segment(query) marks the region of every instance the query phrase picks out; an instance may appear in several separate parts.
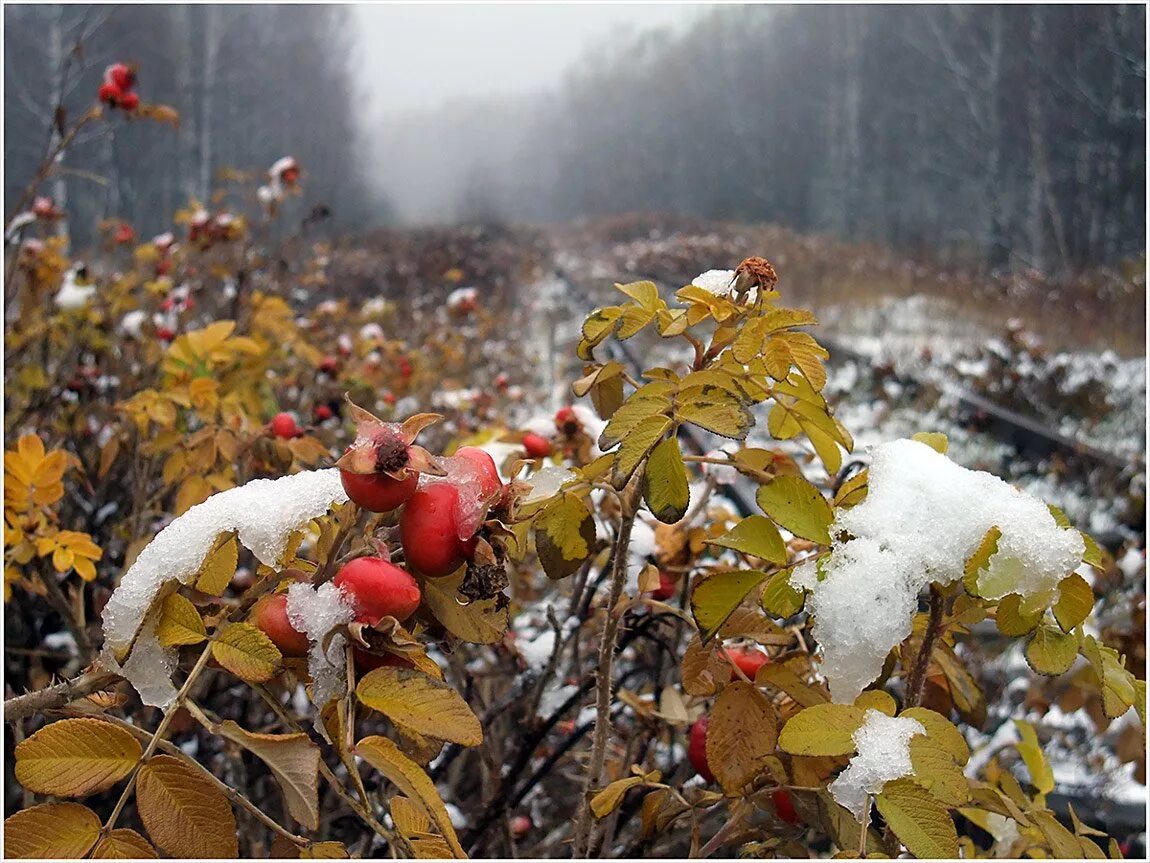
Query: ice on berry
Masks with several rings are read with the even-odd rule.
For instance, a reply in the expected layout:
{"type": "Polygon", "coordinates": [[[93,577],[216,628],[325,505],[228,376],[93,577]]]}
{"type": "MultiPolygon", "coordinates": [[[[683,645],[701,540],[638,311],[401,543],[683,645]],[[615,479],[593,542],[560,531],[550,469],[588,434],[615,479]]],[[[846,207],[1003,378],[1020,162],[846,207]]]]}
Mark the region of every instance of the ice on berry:
{"type": "Polygon", "coordinates": [[[528,503],[547,499],[559,492],[563,485],[576,479],[577,475],[572,471],[561,466],[547,465],[524,480],[531,485],[531,490],[523,502],[528,503]]]}
{"type": "Polygon", "coordinates": [[[351,622],[355,616],[354,602],[343,590],[330,581],[316,588],[306,583],[296,583],[289,586],[286,612],[289,622],[294,629],[307,635],[310,643],[308,654],[308,667],[312,682],[312,699],[314,704],[321,708],[332,698],[340,694],[344,686],[346,671],[345,659],[346,637],[341,633],[330,634],[335,628],[351,622]]]}
{"type": "MultiPolygon", "coordinates": [[[[104,610],[103,622],[106,645],[117,653],[127,649],[162,586],[169,581],[191,584],[220,535],[235,531],[240,543],[266,565],[276,567],[292,533],[347,499],[337,468],[309,471],[275,479],[257,479],[239,487],[220,492],[186,511],[161,530],[125,573],[104,610]]],[[[148,705],[165,706],[149,700],[141,685],[154,692],[167,691],[158,681],[161,677],[169,688],[173,664],[162,660],[154,647],[154,621],[145,626],[124,668],[133,670],[132,682],[148,705]]]]}
{"type": "Polygon", "coordinates": [[[913,770],[909,745],[912,737],[927,733],[921,723],[914,719],[890,717],[876,709],[867,709],[863,724],[851,735],[858,753],[850,759],[847,768],[828,786],[833,798],[856,817],[860,822],[864,820],[867,808],[867,796],[879,794],[886,783],[911,774],[913,770]]]}
{"type": "Polygon", "coordinates": [[[965,564],[993,526],[1002,530],[997,552],[979,578],[979,591],[990,599],[1018,592],[1029,606],[1042,607],[1055,595],[1058,582],[1077,568],[1085,546],[1078,531],[1059,527],[1046,504],[988,473],[963,468],[925,444],[911,440],[899,440],[876,447],[870,467],[867,498],[852,508],[839,510],[830,534],[838,537],[820,570],[813,561],[795,568],[790,583],[809,592],[807,609],[815,618],[813,633],[823,652],[822,670],[835,702],[850,702],[879,675],[887,653],[910,634],[920,592],[931,582],[947,584],[961,578],[965,564]]]}
{"type": "Polygon", "coordinates": [[[436,463],[447,472],[442,476],[420,474],[419,488],[425,488],[438,483],[447,483],[454,486],[458,492],[455,507],[455,516],[459,539],[466,540],[473,536],[486,517],[493,500],[492,494],[485,496],[482,491],[486,474],[483,469],[472,460],[458,456],[436,458],[436,463]]]}

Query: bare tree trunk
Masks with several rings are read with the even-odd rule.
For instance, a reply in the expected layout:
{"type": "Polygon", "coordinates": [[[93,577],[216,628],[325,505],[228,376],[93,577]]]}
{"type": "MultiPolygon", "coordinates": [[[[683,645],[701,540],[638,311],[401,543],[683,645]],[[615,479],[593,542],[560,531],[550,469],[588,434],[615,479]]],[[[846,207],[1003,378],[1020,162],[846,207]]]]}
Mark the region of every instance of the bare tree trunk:
{"type": "Polygon", "coordinates": [[[212,173],[215,94],[217,83],[217,70],[220,39],[219,9],[211,4],[204,6],[204,47],[202,93],[202,104],[203,108],[200,121],[199,184],[199,193],[203,201],[209,201],[212,188],[212,173]]]}
{"type": "MultiPolygon", "coordinates": [[[[52,101],[53,107],[63,104],[66,71],[65,60],[65,15],[68,7],[58,6],[50,17],[47,44],[47,61],[51,76],[54,82],[52,101]]],[[[62,150],[53,169],[52,194],[58,209],[65,214],[56,222],[55,229],[57,235],[66,239],[69,235],[67,212],[68,188],[66,175],[62,169],[65,154],[62,150]]],[[[48,152],[52,152],[60,143],[60,132],[54,121],[50,135],[48,152]]]]}

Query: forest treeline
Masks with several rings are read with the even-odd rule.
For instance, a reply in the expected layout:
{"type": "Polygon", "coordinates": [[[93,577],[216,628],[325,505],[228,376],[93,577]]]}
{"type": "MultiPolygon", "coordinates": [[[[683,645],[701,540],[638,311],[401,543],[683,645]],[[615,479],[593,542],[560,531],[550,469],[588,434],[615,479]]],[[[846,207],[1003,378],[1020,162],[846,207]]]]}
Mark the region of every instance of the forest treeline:
{"type": "Polygon", "coordinates": [[[93,105],[105,68],[117,60],[140,65],[138,91],[143,103],[166,103],[180,111],[180,127],[126,119],[121,112],[83,132],[43,191],[54,196],[68,214],[72,239],[80,247],[93,240],[95,226],[103,219],[128,220],[144,238],[170,227],[172,214],[193,198],[206,202],[225,168],[262,174],[280,156],[295,155],[305,171],[309,199],[296,207],[326,203],[343,226],[371,218],[370,203],[356,168],[356,98],[347,57],[354,40],[350,8],[337,6],[217,5],[168,4],[151,6],[5,6],[5,211],[7,215],[50,147],[55,105],[63,104],[69,123],[93,105]]]}
{"type": "Polygon", "coordinates": [[[722,7],[680,33],[653,33],[600,45],[558,89],[540,98],[458,105],[393,122],[382,129],[385,187],[403,214],[425,219],[485,216],[545,220],[636,210],[669,210],[708,218],[779,222],[791,227],[887,242],[907,251],[944,250],[965,263],[1058,270],[1141,254],[1145,229],[1145,9],[1137,6],[828,6],[722,7]]]}

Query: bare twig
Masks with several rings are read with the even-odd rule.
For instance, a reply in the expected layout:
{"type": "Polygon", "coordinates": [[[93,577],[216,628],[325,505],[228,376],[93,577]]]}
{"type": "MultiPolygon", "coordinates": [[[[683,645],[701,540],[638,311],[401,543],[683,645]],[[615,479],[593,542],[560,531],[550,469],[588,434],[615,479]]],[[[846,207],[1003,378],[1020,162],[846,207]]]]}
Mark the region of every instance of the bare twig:
{"type": "Polygon", "coordinates": [[[922,697],[928,667],[934,643],[942,630],[941,622],[943,611],[944,599],[940,589],[932,583],[930,590],[929,620],[923,636],[922,644],[907,682],[906,701],[908,707],[918,706],[922,697]]]}

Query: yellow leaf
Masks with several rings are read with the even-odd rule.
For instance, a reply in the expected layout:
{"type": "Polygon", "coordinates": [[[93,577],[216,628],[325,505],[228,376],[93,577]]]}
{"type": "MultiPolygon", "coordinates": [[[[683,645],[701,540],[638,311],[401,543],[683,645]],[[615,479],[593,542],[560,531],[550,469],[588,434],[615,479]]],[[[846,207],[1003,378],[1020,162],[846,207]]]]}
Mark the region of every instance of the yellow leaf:
{"type": "Polygon", "coordinates": [[[689,481],[677,438],[671,436],[658,443],[651,452],[643,480],[643,495],[652,513],[659,521],[670,524],[676,523],[685,516],[690,500],[689,481]]]}
{"type": "Polygon", "coordinates": [[[1073,573],[1059,583],[1059,597],[1053,607],[1054,616],[1061,629],[1065,632],[1069,632],[1086,620],[1093,608],[1095,597],[1092,589],[1082,576],[1077,573],[1073,573]]]}
{"type": "Polygon", "coordinates": [[[739,606],[752,590],[766,579],[766,572],[752,571],[723,572],[711,575],[700,582],[692,592],[690,599],[692,611],[704,642],[708,641],[739,606]]]}
{"type": "Polygon", "coordinates": [[[893,697],[883,690],[865,690],[854,700],[854,706],[864,711],[864,716],[867,709],[875,709],[891,717],[895,716],[898,708],[893,697]]]}
{"type": "Polygon", "coordinates": [[[212,550],[206,557],[196,577],[195,586],[197,590],[215,596],[220,596],[230,583],[236,571],[238,560],[238,549],[234,532],[218,536],[212,550]]]}
{"type": "Polygon", "coordinates": [[[224,667],[241,679],[253,683],[261,683],[271,679],[282,663],[282,655],[267,635],[254,625],[246,623],[236,623],[230,625],[217,641],[212,644],[213,657],[224,667]]]}
{"type": "Polygon", "coordinates": [[[172,511],[172,515],[182,515],[198,503],[202,503],[212,495],[212,488],[208,481],[198,474],[194,474],[180,483],[180,489],[176,494],[176,506],[172,511]]]}
{"type": "Polygon", "coordinates": [[[749,409],[739,399],[716,389],[713,394],[706,399],[684,401],[677,405],[675,415],[677,420],[694,425],[720,436],[736,440],[743,440],[754,423],[754,418],[749,409]]]}
{"type": "Polygon", "coordinates": [[[334,841],[326,841],[312,844],[301,850],[299,855],[301,859],[348,859],[350,856],[346,848],[342,843],[334,841]]]}
{"type": "Polygon", "coordinates": [[[959,766],[964,766],[969,758],[969,747],[961,731],[941,714],[923,707],[913,707],[903,711],[900,716],[918,721],[926,729],[926,736],[944,749],[959,766]]]}
{"type": "Polygon", "coordinates": [[[624,440],[616,454],[614,469],[613,482],[616,488],[622,488],[651,449],[672,427],[672,420],[662,415],[650,416],[637,424],[624,440]]]}
{"type": "Polygon", "coordinates": [[[134,830],[126,828],[120,828],[113,830],[96,845],[90,856],[94,859],[153,859],[158,858],[158,854],[153,846],[142,836],[134,830]]]}
{"type": "Polygon", "coordinates": [[[783,541],[774,523],[763,516],[751,515],[739,522],[726,533],[715,539],[707,540],[708,544],[730,548],[781,566],[787,563],[787,553],[783,541]]]}
{"type": "Polygon", "coordinates": [[[707,730],[705,745],[707,761],[720,784],[728,794],[739,794],[763,770],[766,759],[774,752],[778,737],[777,718],[774,708],[765,696],[753,684],[737,681],[724,687],[713,705],[707,730]]]}
{"type": "Polygon", "coordinates": [[[62,719],[45,726],[15,747],[15,773],[17,781],[34,793],[64,797],[81,797],[109,788],[130,774],[142,753],[140,744],[131,733],[110,723],[91,718],[62,719]]]}
{"type": "Polygon", "coordinates": [[[949,751],[929,736],[915,735],[909,742],[909,748],[913,770],[912,779],[948,806],[955,807],[964,805],[970,801],[970,790],[969,783],[961,768],[955,761],[949,751]]]}
{"type": "Polygon", "coordinates": [[[942,433],[932,432],[920,432],[911,436],[913,440],[926,444],[939,453],[945,455],[948,449],[948,439],[946,435],[942,433]]]}
{"type": "Polygon", "coordinates": [[[554,581],[573,574],[594,549],[596,533],[593,517],[587,506],[579,496],[571,493],[564,493],[558,496],[541,511],[534,521],[534,533],[536,550],[545,573],[554,581]]]}
{"type": "Polygon", "coordinates": [[[441,578],[429,578],[423,582],[423,600],[439,622],[455,637],[473,644],[493,644],[501,639],[507,631],[509,616],[507,603],[498,597],[470,602],[460,595],[459,588],[465,573],[461,572],[441,578]]]}
{"type": "Polygon", "coordinates": [[[389,801],[389,811],[397,830],[405,836],[409,836],[416,833],[423,833],[428,832],[430,825],[430,820],[425,811],[414,803],[408,798],[401,795],[396,795],[389,801]]]}
{"type": "Polygon", "coordinates": [[[927,859],[957,858],[959,854],[957,832],[953,821],[945,805],[920,786],[907,778],[887,782],[875,800],[877,808],[900,841],[915,857],[927,859]]]}
{"type": "Polygon", "coordinates": [[[180,857],[234,858],[238,856],[237,828],[234,814],[226,796],[201,772],[172,756],[158,755],[151,758],[138,772],[136,798],[138,811],[149,836],[167,855],[180,857]]]}
{"type": "Polygon", "coordinates": [[[206,630],[201,616],[190,600],[178,593],[174,593],[166,597],[161,607],[160,615],[156,627],[156,634],[161,644],[166,647],[197,644],[206,638],[206,630]]]}
{"type": "Polygon", "coordinates": [[[1017,744],[1017,748],[1027,768],[1033,786],[1043,795],[1050,793],[1055,788],[1055,781],[1053,772],[1040,746],[1035,729],[1031,724],[1023,720],[1014,720],[1015,725],[1021,736],[1021,741],[1017,744]]]}
{"type": "Polygon", "coordinates": [[[393,741],[380,736],[370,736],[359,741],[354,751],[393,783],[408,798],[423,809],[442,835],[454,857],[462,859],[466,856],[459,842],[445,806],[430,778],[418,765],[402,753],[393,741]]]}
{"type": "Polygon", "coordinates": [[[756,496],[758,504],[771,519],[797,536],[825,545],[831,545],[829,530],[833,515],[830,505],[815,486],[802,477],[788,475],[777,477],[767,484],[760,486],[756,496]]]}
{"type": "Polygon", "coordinates": [[[784,726],[779,736],[779,745],[782,750],[793,755],[826,756],[848,755],[856,751],[852,735],[864,722],[864,711],[852,705],[827,703],[810,706],[791,717],[784,726]]]}
{"type": "Polygon", "coordinates": [[[630,435],[639,424],[656,416],[662,416],[671,407],[671,400],[665,392],[648,390],[649,384],[629,397],[615,412],[600,436],[598,444],[603,451],[610,449],[630,435]]]}
{"type": "Polygon", "coordinates": [[[221,735],[247,749],[261,759],[269,768],[279,784],[290,814],[298,823],[311,830],[318,830],[318,778],[320,751],[306,733],[282,734],[261,734],[248,732],[232,720],[226,720],[216,728],[221,735]]]}
{"type": "Polygon", "coordinates": [[[14,859],[75,859],[84,857],[97,841],[102,825],[96,814],[87,807],[76,803],[46,803],[18,811],[4,820],[4,857],[14,859]]]}
{"type": "Polygon", "coordinates": [[[1025,658],[1032,669],[1040,674],[1054,676],[1062,674],[1070,669],[1078,653],[1078,639],[1076,635],[1064,633],[1057,627],[1042,624],[1030,635],[1025,648],[1025,658]]]}
{"type": "Polygon", "coordinates": [[[467,746],[480,745],[483,740],[483,730],[478,719],[461,696],[447,684],[412,669],[385,667],[371,671],[360,680],[356,688],[356,695],[361,703],[383,714],[396,723],[419,734],[467,746]]]}
{"type": "Polygon", "coordinates": [[[614,781],[597,793],[590,802],[590,807],[595,817],[601,819],[615,810],[622,803],[627,791],[643,783],[643,777],[631,776],[614,781]]]}
{"type": "Polygon", "coordinates": [[[1009,637],[1017,637],[1025,635],[1034,630],[1042,621],[1044,614],[1044,608],[1026,614],[1022,609],[1022,597],[1012,593],[1005,596],[999,601],[995,613],[996,626],[1001,633],[1009,637]]]}

